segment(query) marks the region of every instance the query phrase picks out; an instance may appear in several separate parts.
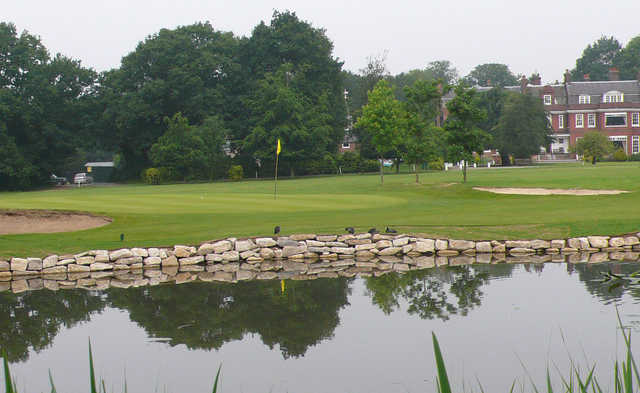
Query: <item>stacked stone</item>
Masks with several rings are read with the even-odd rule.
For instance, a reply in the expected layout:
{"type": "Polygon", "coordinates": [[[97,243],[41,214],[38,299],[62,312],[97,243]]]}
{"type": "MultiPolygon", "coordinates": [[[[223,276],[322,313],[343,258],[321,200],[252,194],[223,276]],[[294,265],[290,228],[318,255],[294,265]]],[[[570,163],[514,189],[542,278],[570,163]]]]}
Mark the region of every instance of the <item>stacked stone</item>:
{"type": "Polygon", "coordinates": [[[12,258],[8,261],[0,260],[0,290],[19,292],[27,289],[81,287],[96,289],[159,284],[166,281],[187,282],[196,279],[204,281],[235,281],[257,279],[311,278],[383,274],[392,271],[404,271],[446,265],[464,265],[474,263],[570,262],[575,263],[595,263],[609,260],[622,261],[637,261],[640,257],[640,240],[638,235],[619,237],[593,236],[553,240],[475,241],[448,239],[431,239],[412,236],[362,233],[351,235],[327,235],[301,234],[275,238],[270,237],[243,239],[230,238],[202,244],[198,246],[177,245],[172,248],[137,248],[114,250],[94,250],[74,255],[52,255],[45,258],[12,258]],[[127,275],[143,269],[142,276],[132,279],[121,279],[127,275]]]}

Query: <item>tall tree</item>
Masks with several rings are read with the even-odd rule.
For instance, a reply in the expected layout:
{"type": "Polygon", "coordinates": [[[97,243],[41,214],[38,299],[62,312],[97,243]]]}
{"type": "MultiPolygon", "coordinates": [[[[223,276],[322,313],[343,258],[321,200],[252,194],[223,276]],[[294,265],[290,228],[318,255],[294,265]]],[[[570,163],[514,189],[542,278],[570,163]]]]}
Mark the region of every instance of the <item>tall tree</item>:
{"type": "Polygon", "coordinates": [[[616,38],[603,36],[592,44],[589,44],[584,50],[580,58],[576,59],[576,67],[571,72],[571,78],[575,81],[580,81],[584,80],[584,75],[588,74],[590,79],[594,81],[599,81],[608,80],[608,70],[613,66],[616,58],[620,54],[621,46],[616,38]]]}
{"type": "Polygon", "coordinates": [[[381,185],[384,183],[383,170],[383,160],[385,153],[395,150],[402,141],[406,126],[405,115],[401,103],[394,96],[393,88],[386,80],[380,80],[368,96],[368,103],[364,106],[362,115],[356,123],[356,127],[362,129],[371,136],[372,143],[376,150],[380,164],[381,185]]]}
{"type": "Polygon", "coordinates": [[[419,183],[418,166],[441,155],[443,130],[435,126],[435,122],[440,113],[441,105],[441,89],[440,82],[436,81],[418,81],[412,86],[408,86],[404,88],[407,99],[405,106],[407,115],[407,131],[404,142],[405,149],[404,154],[406,161],[415,166],[416,183],[419,183]]]}
{"type": "Polygon", "coordinates": [[[629,80],[638,79],[638,75],[640,75],[640,35],[631,39],[623,49],[619,52],[614,61],[614,65],[620,70],[620,76],[622,80],[629,80]]]}
{"type": "Polygon", "coordinates": [[[466,182],[467,176],[467,162],[472,159],[473,152],[481,152],[484,142],[491,137],[477,126],[486,118],[486,113],[474,102],[475,89],[465,87],[463,83],[459,83],[455,88],[455,97],[450,101],[446,105],[449,115],[443,127],[447,133],[446,140],[448,147],[448,159],[456,161],[463,160],[463,182],[466,182]]]}
{"type": "Polygon", "coordinates": [[[436,80],[440,80],[444,85],[452,85],[458,81],[459,75],[457,69],[452,65],[450,61],[446,60],[437,60],[429,63],[425,69],[426,72],[430,73],[432,79],[436,80]]]}
{"type": "Polygon", "coordinates": [[[502,86],[500,87],[518,85],[518,77],[510,71],[507,65],[496,63],[488,63],[476,66],[463,80],[467,85],[472,86],[478,85],[483,87],[492,86],[502,86]]]}
{"type": "Polygon", "coordinates": [[[149,149],[165,131],[163,119],[180,112],[195,125],[200,125],[207,116],[218,115],[225,119],[233,119],[239,105],[233,93],[237,85],[242,85],[237,54],[240,41],[230,33],[217,31],[208,23],[197,23],[171,30],[163,29],[147,38],[137,46],[136,50],[124,57],[120,68],[106,74],[101,93],[107,104],[105,110],[106,127],[113,130],[115,143],[125,162],[124,176],[137,176],[150,162],[149,149]]]}
{"type": "MultiPolygon", "coordinates": [[[[476,104],[483,110],[485,111],[487,115],[485,119],[478,124],[478,127],[494,137],[496,131],[495,128],[498,123],[503,110],[503,106],[508,96],[507,90],[497,87],[487,91],[479,92],[475,97],[476,104]]],[[[495,147],[488,139],[485,147],[495,147]]]]}
{"type": "Polygon", "coordinates": [[[179,112],[170,118],[165,118],[165,122],[167,126],[166,131],[151,148],[151,158],[154,164],[159,167],[166,167],[171,169],[172,173],[185,179],[192,177],[206,162],[206,158],[204,153],[205,147],[201,138],[195,134],[193,127],[189,125],[188,119],[179,112]]]}
{"type": "Polygon", "coordinates": [[[503,163],[507,162],[510,154],[517,158],[527,158],[539,152],[541,146],[547,146],[551,141],[549,135],[551,130],[542,101],[537,97],[527,94],[512,93],[508,96],[496,127],[492,144],[499,149],[503,163]]]}

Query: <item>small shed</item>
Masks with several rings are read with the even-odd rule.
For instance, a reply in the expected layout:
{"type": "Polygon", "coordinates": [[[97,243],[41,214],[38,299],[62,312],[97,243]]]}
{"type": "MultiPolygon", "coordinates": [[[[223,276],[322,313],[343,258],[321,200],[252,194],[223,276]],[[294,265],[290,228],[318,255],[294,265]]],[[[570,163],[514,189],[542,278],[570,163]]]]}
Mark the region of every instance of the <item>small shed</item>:
{"type": "Polygon", "coordinates": [[[113,173],[114,169],[114,162],[88,162],[84,165],[88,174],[93,177],[94,182],[107,182],[111,181],[111,177],[113,173]]]}

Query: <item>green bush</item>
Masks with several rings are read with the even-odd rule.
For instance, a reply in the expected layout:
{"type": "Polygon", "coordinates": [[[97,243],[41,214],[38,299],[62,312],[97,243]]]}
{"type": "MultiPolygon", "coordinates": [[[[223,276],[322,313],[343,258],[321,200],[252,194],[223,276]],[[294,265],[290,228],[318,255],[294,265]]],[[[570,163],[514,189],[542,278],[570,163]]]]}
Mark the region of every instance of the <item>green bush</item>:
{"type": "Polygon", "coordinates": [[[628,160],[631,161],[640,161],[640,153],[635,153],[637,154],[633,154],[629,156],[628,155],[628,160]]]}
{"type": "Polygon", "coordinates": [[[428,169],[433,170],[444,170],[444,161],[442,158],[438,158],[434,160],[433,160],[428,163],[428,169]]]}
{"type": "Polygon", "coordinates": [[[627,156],[626,152],[622,149],[619,149],[615,151],[613,155],[613,160],[616,161],[627,161],[627,156]]]}
{"type": "Polygon", "coordinates": [[[161,175],[160,170],[157,168],[152,167],[147,169],[143,171],[142,179],[145,183],[150,184],[156,185],[160,183],[161,175]]]}
{"type": "Polygon", "coordinates": [[[243,167],[240,165],[232,165],[228,172],[228,178],[235,181],[241,180],[243,177],[243,167]]]}

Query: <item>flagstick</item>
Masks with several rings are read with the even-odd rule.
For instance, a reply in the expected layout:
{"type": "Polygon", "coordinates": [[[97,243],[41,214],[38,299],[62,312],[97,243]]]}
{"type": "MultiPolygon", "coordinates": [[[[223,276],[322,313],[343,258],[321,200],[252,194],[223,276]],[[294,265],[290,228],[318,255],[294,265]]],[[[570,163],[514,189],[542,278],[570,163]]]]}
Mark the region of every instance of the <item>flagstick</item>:
{"type": "Polygon", "coordinates": [[[277,181],[278,173],[277,175],[278,162],[279,154],[276,154],[275,173],[274,192],[274,200],[277,199],[277,181]]]}

